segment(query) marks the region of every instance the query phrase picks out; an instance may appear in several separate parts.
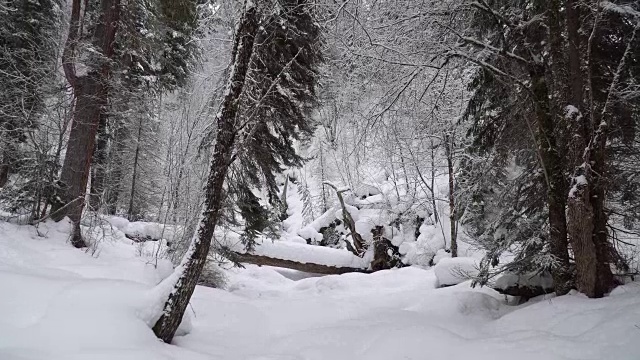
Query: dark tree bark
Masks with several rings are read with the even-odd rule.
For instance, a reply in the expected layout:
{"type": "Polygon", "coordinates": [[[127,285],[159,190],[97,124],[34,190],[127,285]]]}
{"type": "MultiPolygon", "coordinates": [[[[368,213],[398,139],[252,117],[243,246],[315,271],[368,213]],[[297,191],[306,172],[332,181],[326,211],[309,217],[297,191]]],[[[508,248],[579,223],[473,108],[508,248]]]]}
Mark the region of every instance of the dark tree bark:
{"type": "Polygon", "coordinates": [[[448,172],[449,195],[450,227],[450,249],[452,257],[457,257],[458,255],[456,223],[457,219],[455,199],[455,183],[452,151],[453,145],[449,135],[445,135],[445,148],[447,160],[448,172]]]}
{"type": "Polygon", "coordinates": [[[14,152],[13,145],[10,140],[5,143],[5,148],[2,155],[2,160],[0,164],[0,187],[3,187],[7,183],[11,169],[11,165],[13,162],[13,156],[14,152]]]}
{"type": "Polygon", "coordinates": [[[179,268],[181,273],[164,307],[164,311],[152,329],[157,337],[167,343],[171,342],[180,323],[206,261],[215,228],[219,220],[223,203],[223,184],[232,160],[237,131],[236,117],[238,113],[238,102],[244,86],[246,76],[253,51],[255,38],[258,28],[257,8],[253,5],[247,5],[238,28],[233,53],[233,65],[227,87],[227,92],[223,100],[219,114],[216,119],[218,130],[207,183],[205,187],[205,202],[201,219],[197,232],[183,261],[179,268]]]}
{"type": "MultiPolygon", "coordinates": [[[[72,244],[76,247],[82,247],[86,246],[79,231],[79,224],[84,206],[84,199],[101,114],[107,103],[107,95],[106,88],[110,70],[109,64],[104,60],[97,69],[92,69],[86,75],[76,76],[74,61],[75,52],[81,29],[80,22],[80,0],[74,0],[72,4],[72,14],[68,37],[63,54],[63,68],[68,81],[73,89],[76,102],[73,115],[73,120],[66,153],[60,177],[61,188],[60,201],[56,202],[52,208],[52,212],[59,210],[66,204],[81,197],[81,200],[68,207],[63,211],[59,211],[52,218],[57,221],[68,215],[75,224],[71,240],[72,244]]],[[[107,59],[112,57],[114,50],[113,46],[117,29],[117,25],[120,13],[120,0],[101,0],[100,18],[93,36],[93,43],[107,59]]]]}
{"type": "MultiPolygon", "coordinates": [[[[65,157],[60,178],[61,187],[64,191],[60,195],[62,202],[55,203],[51,212],[55,212],[75,199],[84,198],[87,184],[95,140],[95,135],[98,127],[101,108],[106,104],[102,101],[104,88],[100,83],[98,74],[92,73],[75,80],[74,93],[76,100],[74,112],[74,118],[70,134],[65,157]]],[[[63,211],[59,211],[51,217],[57,222],[68,215],[74,224],[79,224],[84,206],[84,201],[80,200],[68,207],[63,211]]],[[[80,228],[74,226],[71,242],[76,247],[85,247],[86,245],[80,234],[75,230],[80,228]]]]}
{"type": "Polygon", "coordinates": [[[615,285],[615,280],[611,270],[612,256],[615,251],[609,241],[607,228],[608,218],[605,206],[607,179],[606,174],[608,171],[606,163],[606,152],[607,130],[606,125],[601,124],[594,140],[594,150],[592,156],[592,171],[594,175],[591,184],[591,196],[590,200],[593,211],[593,228],[592,239],[596,254],[596,271],[597,275],[595,287],[595,297],[602,297],[612,289],[615,285]]]}
{"type": "Polygon", "coordinates": [[[371,263],[371,267],[372,271],[377,271],[401,266],[399,248],[393,244],[390,240],[384,237],[384,226],[376,226],[371,230],[373,237],[373,241],[374,257],[371,263]]]}
{"type": "Polygon", "coordinates": [[[555,257],[557,263],[552,270],[557,295],[566,294],[570,289],[572,276],[569,270],[569,264],[566,209],[566,193],[567,189],[565,175],[566,164],[561,153],[562,142],[558,141],[562,130],[556,123],[556,119],[562,116],[565,107],[568,89],[567,82],[567,68],[564,55],[565,51],[563,37],[560,0],[551,0],[540,3],[546,5],[547,9],[546,24],[548,28],[550,62],[549,66],[553,80],[549,81],[545,78],[545,68],[536,64],[530,65],[530,75],[532,79],[532,88],[535,98],[539,137],[537,143],[541,156],[547,180],[551,254],[555,257]]]}
{"type": "Polygon", "coordinates": [[[566,21],[568,49],[568,68],[570,87],[569,100],[571,104],[581,111],[583,108],[583,92],[584,90],[582,78],[580,47],[581,42],[579,33],[580,25],[580,9],[577,5],[576,0],[567,0],[566,9],[566,21]]]}

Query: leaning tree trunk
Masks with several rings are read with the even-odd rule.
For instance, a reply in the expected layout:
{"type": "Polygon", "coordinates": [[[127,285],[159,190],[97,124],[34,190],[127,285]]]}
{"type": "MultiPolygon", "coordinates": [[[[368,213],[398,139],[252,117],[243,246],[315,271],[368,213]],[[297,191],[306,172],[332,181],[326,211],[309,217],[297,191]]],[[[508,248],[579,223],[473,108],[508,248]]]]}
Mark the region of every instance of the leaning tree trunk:
{"type": "MultiPolygon", "coordinates": [[[[72,15],[69,30],[69,34],[63,54],[63,68],[68,81],[72,86],[76,100],[73,116],[73,120],[66,153],[60,177],[61,188],[60,201],[56,201],[52,209],[52,218],[57,221],[61,220],[64,216],[69,216],[74,224],[74,229],[71,240],[72,244],[76,247],[82,247],[86,245],[80,233],[79,225],[84,205],[84,200],[100,117],[107,103],[106,83],[109,77],[110,68],[107,62],[103,62],[98,69],[91,70],[85,75],[77,76],[74,64],[75,53],[77,42],[81,35],[80,16],[81,5],[79,0],[73,0],[72,7],[72,15]]],[[[115,38],[120,11],[120,0],[102,0],[100,18],[93,36],[93,43],[108,60],[114,53],[113,45],[115,38]]]]}
{"type": "Polygon", "coordinates": [[[255,36],[258,28],[257,11],[253,3],[247,3],[246,8],[237,30],[233,54],[233,66],[229,76],[228,89],[221,105],[221,109],[216,120],[218,130],[207,183],[205,187],[205,202],[201,219],[197,232],[180,266],[176,270],[181,272],[164,306],[164,311],[152,329],[157,337],[167,343],[171,342],[180,323],[206,261],[214,231],[220,216],[223,199],[223,184],[232,160],[232,154],[235,145],[236,129],[235,119],[238,112],[238,101],[241,95],[252,54],[255,36]]]}
{"type": "Polygon", "coordinates": [[[341,206],[343,218],[344,223],[349,230],[354,243],[353,248],[350,248],[350,244],[347,243],[347,246],[354,255],[362,257],[366,249],[367,245],[361,235],[357,232],[354,220],[346,207],[342,193],[346,190],[339,190],[336,186],[329,182],[324,183],[331,187],[335,190],[341,206]]]}

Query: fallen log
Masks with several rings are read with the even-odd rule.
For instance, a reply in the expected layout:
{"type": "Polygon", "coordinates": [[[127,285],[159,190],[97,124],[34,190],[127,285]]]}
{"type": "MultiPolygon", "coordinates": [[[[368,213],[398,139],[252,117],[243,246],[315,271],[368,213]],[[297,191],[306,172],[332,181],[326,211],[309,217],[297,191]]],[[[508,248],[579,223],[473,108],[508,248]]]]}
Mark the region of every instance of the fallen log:
{"type": "Polygon", "coordinates": [[[149,241],[159,241],[159,239],[153,238],[152,237],[147,235],[147,236],[136,235],[124,233],[125,237],[129,239],[135,241],[133,242],[139,243],[149,241]]]}
{"type": "MultiPolygon", "coordinates": [[[[236,264],[246,263],[253,264],[260,266],[264,265],[290,269],[310,273],[326,275],[335,275],[358,272],[361,273],[370,273],[373,271],[362,268],[334,266],[309,262],[302,262],[291,260],[281,259],[269,256],[247,253],[243,253],[232,250],[226,247],[218,248],[218,252],[236,264]]],[[[160,240],[148,236],[144,237],[130,234],[125,234],[126,237],[137,243],[148,241],[156,241],[160,240]]],[[[321,247],[316,247],[325,250],[329,250],[329,248],[321,247]]],[[[295,245],[289,244],[290,247],[295,245]]],[[[303,245],[306,247],[311,245],[303,245]]]]}
{"type": "Polygon", "coordinates": [[[362,273],[370,273],[370,270],[360,268],[344,267],[338,267],[312,263],[304,263],[288,260],[247,253],[232,252],[232,256],[234,257],[233,261],[240,263],[248,263],[262,266],[264,265],[291,269],[311,273],[327,275],[334,275],[357,272],[362,273]]]}
{"type": "Polygon", "coordinates": [[[508,295],[522,298],[526,300],[542,295],[552,294],[555,290],[552,288],[544,288],[540,286],[515,286],[511,286],[504,288],[493,287],[497,292],[504,295],[508,295]]]}

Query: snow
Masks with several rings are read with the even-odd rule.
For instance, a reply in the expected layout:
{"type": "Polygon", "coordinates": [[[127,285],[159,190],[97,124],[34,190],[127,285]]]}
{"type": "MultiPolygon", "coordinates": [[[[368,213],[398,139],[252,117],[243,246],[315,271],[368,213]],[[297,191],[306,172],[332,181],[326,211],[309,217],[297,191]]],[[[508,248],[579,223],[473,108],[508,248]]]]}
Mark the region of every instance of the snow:
{"type": "Polygon", "coordinates": [[[434,271],[440,286],[456,285],[468,280],[472,277],[477,275],[479,266],[477,260],[469,257],[458,257],[454,258],[443,258],[434,266],[434,271]]]}
{"type": "Polygon", "coordinates": [[[567,105],[565,108],[565,118],[569,119],[573,119],[577,117],[580,113],[579,109],[572,105],[567,105]]]}
{"type": "Polygon", "coordinates": [[[569,192],[568,197],[570,198],[574,198],[579,188],[588,184],[588,182],[587,178],[583,175],[579,175],[573,178],[573,185],[569,192]]]}
{"type": "Polygon", "coordinates": [[[322,239],[322,234],[319,233],[319,230],[324,227],[328,227],[336,218],[335,215],[338,210],[338,207],[332,207],[323,214],[317,218],[310,224],[304,227],[297,232],[302,238],[307,239],[313,239],[319,243],[322,239]]]}
{"type": "Polygon", "coordinates": [[[209,359],[276,360],[334,360],[445,359],[536,360],[599,359],[636,360],[640,351],[638,336],[640,317],[640,283],[635,282],[617,288],[605,299],[589,299],[577,292],[561,297],[541,297],[519,306],[506,305],[503,296],[487,288],[470,288],[468,282],[438,289],[442,271],[461,264],[472,265],[473,258],[441,259],[433,270],[410,267],[367,274],[356,273],[318,277],[267,267],[250,266],[227,270],[227,290],[197,287],[182,328],[171,346],[155,339],[144,312],[151,306],[154,287],[166,276],[166,269],[156,268],[150,258],[141,257],[136,245],[117,235],[104,240],[95,254],[75,249],[68,244],[68,224],[47,223],[38,228],[0,223],[0,343],[0,359],[5,360],[135,360],[199,360],[209,359]]]}
{"type": "Polygon", "coordinates": [[[152,239],[173,239],[176,234],[177,226],[158,224],[160,223],[146,222],[131,222],[121,217],[113,216],[106,216],[105,218],[107,222],[125,234],[140,237],[148,237],[152,239]]]}

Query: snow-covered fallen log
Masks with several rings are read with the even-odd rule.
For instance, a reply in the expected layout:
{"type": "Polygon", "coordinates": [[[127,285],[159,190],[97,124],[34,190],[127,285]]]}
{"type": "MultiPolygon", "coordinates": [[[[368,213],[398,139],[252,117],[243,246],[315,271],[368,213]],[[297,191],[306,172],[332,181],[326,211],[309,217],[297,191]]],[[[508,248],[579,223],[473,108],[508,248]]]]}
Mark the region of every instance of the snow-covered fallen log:
{"type": "Polygon", "coordinates": [[[266,256],[247,253],[238,253],[234,252],[233,254],[236,258],[235,260],[241,263],[247,263],[261,266],[265,265],[296,270],[309,273],[330,275],[357,272],[365,273],[370,271],[362,268],[342,267],[338,267],[312,263],[303,263],[291,260],[281,259],[266,256]]]}
{"type": "Polygon", "coordinates": [[[368,272],[369,263],[364,259],[356,256],[346,250],[303,244],[294,242],[261,240],[251,252],[246,252],[239,243],[229,248],[236,261],[243,263],[250,263],[258,265],[266,265],[287,268],[306,272],[322,274],[341,274],[351,272],[368,272]]]}

